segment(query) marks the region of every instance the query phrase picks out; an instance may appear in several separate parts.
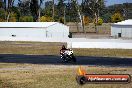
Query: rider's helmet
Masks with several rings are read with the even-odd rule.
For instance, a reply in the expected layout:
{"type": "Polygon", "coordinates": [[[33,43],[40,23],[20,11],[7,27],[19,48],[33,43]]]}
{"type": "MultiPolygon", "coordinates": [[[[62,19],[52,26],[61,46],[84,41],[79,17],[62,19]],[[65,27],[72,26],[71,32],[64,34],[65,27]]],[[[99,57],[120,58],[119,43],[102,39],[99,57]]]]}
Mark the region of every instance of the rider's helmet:
{"type": "Polygon", "coordinates": [[[66,49],[65,45],[62,45],[62,50],[66,50],[66,49]]]}

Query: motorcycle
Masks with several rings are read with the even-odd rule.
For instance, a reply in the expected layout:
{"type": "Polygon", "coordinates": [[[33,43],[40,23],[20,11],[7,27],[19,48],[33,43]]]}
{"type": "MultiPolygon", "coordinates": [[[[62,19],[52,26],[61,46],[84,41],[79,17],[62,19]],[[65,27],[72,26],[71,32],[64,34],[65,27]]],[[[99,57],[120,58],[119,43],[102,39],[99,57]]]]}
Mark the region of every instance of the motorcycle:
{"type": "Polygon", "coordinates": [[[62,61],[65,62],[70,62],[71,61],[76,62],[76,59],[73,53],[73,50],[69,49],[65,50],[61,50],[60,52],[62,61]]]}

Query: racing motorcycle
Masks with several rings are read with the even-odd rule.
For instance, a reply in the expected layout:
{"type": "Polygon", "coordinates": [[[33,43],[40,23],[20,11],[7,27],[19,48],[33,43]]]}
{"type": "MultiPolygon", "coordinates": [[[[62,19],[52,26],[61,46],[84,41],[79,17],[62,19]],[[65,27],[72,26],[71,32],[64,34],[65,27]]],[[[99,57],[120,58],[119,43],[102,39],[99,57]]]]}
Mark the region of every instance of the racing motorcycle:
{"type": "Polygon", "coordinates": [[[76,59],[73,53],[73,50],[69,49],[65,50],[61,50],[60,52],[61,58],[63,62],[70,62],[71,61],[76,62],[76,59]]]}

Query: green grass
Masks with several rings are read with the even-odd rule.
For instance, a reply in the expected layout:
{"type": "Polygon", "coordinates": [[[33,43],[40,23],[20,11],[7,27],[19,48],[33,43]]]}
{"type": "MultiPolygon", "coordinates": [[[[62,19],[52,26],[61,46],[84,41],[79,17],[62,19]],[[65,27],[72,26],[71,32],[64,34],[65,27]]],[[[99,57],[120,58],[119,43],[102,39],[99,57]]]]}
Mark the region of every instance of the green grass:
{"type": "MultiPolygon", "coordinates": [[[[132,88],[132,83],[128,84],[86,84],[82,86],[81,86],[76,82],[75,78],[77,74],[77,70],[79,66],[74,66],[68,65],[70,66],[58,65],[45,65],[23,64],[19,64],[19,67],[15,63],[16,67],[14,68],[19,68],[21,67],[25,68],[29,68],[30,66],[30,69],[26,70],[0,70],[0,87],[3,88],[132,88]]],[[[131,74],[132,76],[132,68],[130,67],[101,67],[87,66],[83,66],[87,71],[87,73],[92,74],[108,74],[106,73],[115,74],[131,74]]],[[[6,64],[8,64],[8,68],[10,68],[9,63],[6,64]]],[[[12,67],[12,64],[11,65],[12,67]]]]}

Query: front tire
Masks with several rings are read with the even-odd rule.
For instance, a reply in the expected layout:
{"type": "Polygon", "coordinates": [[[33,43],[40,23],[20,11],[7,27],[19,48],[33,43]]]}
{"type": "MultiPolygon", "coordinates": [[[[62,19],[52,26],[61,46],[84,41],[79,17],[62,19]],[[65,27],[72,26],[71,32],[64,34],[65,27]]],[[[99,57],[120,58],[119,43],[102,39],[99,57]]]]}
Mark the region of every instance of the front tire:
{"type": "Polygon", "coordinates": [[[68,63],[68,57],[63,57],[62,60],[63,62],[68,63]]]}

